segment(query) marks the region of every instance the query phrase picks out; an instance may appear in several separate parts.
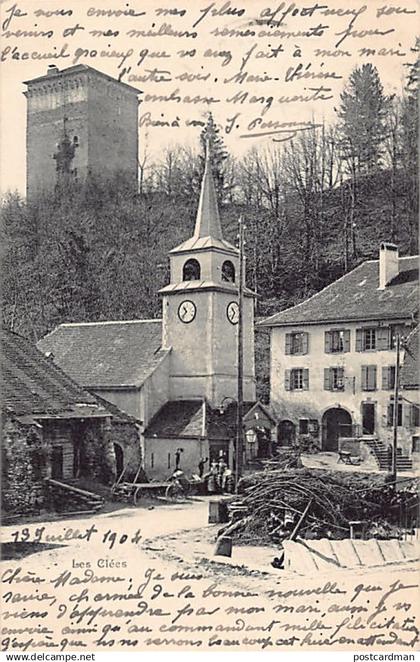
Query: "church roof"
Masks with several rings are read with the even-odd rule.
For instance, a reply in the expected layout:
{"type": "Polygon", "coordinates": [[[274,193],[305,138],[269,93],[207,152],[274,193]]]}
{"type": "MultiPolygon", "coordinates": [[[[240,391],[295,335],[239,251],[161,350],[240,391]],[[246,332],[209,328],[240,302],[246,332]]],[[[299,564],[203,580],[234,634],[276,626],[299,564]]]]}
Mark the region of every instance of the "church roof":
{"type": "Polygon", "coordinates": [[[205,167],[201,187],[199,204],[197,212],[194,235],[195,239],[206,237],[211,237],[215,239],[223,240],[222,232],[218,207],[217,195],[214,183],[210,158],[210,151],[208,143],[206,149],[205,167]]]}
{"type": "Polygon", "coordinates": [[[218,249],[224,252],[228,251],[236,255],[239,253],[238,249],[233,245],[223,239],[216,239],[212,236],[200,237],[195,237],[195,235],[188,239],[170,251],[170,253],[177,253],[209,249],[218,249]]]}
{"type": "Polygon", "coordinates": [[[201,187],[199,203],[196,218],[194,235],[175,248],[170,251],[170,253],[176,253],[186,251],[214,248],[236,253],[237,255],[238,251],[232,244],[224,240],[221,225],[218,206],[217,196],[211,166],[209,145],[207,145],[206,152],[205,167],[201,187]]]}
{"type": "MultiPolygon", "coordinates": [[[[165,403],[152,419],[144,434],[148,437],[165,438],[178,438],[205,437],[213,439],[228,439],[234,437],[236,426],[237,406],[236,402],[232,402],[222,411],[218,408],[213,408],[207,403],[200,399],[192,400],[175,400],[165,403]]],[[[265,407],[258,402],[247,401],[243,403],[243,417],[245,428],[248,414],[252,419],[248,423],[258,425],[258,415],[254,416],[257,410],[264,416],[264,420],[269,423],[271,428],[274,424],[274,419],[265,407]]]]}
{"type": "Polygon", "coordinates": [[[379,260],[368,260],[303,302],[269,317],[259,324],[269,327],[334,322],[391,319],[404,319],[416,314],[418,310],[418,256],[399,257],[399,273],[383,290],[379,289],[379,260]]]}
{"type": "Polygon", "coordinates": [[[106,404],[82,388],[49,359],[44,356],[30,340],[5,329],[1,331],[1,380],[2,404],[6,411],[21,419],[54,418],[85,418],[109,416],[110,412],[106,404]]]}
{"type": "Polygon", "coordinates": [[[54,361],[79,384],[92,389],[99,388],[125,387],[139,388],[154,371],[159,363],[171,351],[161,349],[162,320],[134,320],[130,321],[119,321],[61,324],[39,341],[38,346],[41,351],[53,353],[54,361]]]}
{"type": "MultiPolygon", "coordinates": [[[[181,291],[185,292],[199,290],[214,290],[227,292],[232,294],[232,296],[237,297],[238,295],[238,286],[227,281],[219,282],[208,280],[193,280],[191,281],[183,281],[179,283],[170,283],[159,290],[159,293],[163,293],[168,294],[174,292],[181,291]]],[[[246,287],[244,287],[244,296],[256,296],[255,292],[246,287]]]]}

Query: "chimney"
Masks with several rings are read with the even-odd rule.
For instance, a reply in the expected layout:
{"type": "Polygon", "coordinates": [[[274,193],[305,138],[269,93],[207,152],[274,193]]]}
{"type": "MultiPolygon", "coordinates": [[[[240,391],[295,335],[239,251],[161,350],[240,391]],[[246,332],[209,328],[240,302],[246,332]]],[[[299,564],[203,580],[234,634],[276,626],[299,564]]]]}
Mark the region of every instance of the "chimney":
{"type": "Polygon", "coordinates": [[[54,75],[60,72],[57,66],[53,64],[50,64],[49,66],[48,64],[47,75],[54,75]]]}
{"type": "Polygon", "coordinates": [[[379,289],[384,290],[387,285],[399,274],[399,257],[398,248],[395,244],[384,242],[382,242],[380,247],[379,262],[379,289]]]}

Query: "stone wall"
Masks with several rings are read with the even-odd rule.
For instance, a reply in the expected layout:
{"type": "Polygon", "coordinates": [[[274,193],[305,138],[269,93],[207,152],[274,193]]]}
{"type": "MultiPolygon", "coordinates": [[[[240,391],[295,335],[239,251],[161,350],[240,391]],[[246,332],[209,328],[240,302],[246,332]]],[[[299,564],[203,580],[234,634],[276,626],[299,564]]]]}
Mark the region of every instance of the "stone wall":
{"type": "Polygon", "coordinates": [[[112,484],[116,477],[116,461],[113,442],[117,439],[128,449],[127,454],[133,466],[138,467],[140,446],[137,435],[137,427],[131,423],[119,423],[112,425],[110,418],[104,419],[100,418],[83,420],[44,420],[41,425],[34,424],[24,425],[8,415],[3,421],[2,472],[2,498],[3,510],[8,514],[32,513],[49,507],[47,490],[45,489],[44,480],[52,477],[52,458],[54,446],[60,446],[63,450],[62,477],[63,481],[79,477],[88,477],[105,484],[112,484]],[[80,470],[75,477],[74,449],[76,440],[80,440],[81,449],[80,462],[80,470]]]}
{"type": "Polygon", "coordinates": [[[8,417],[3,422],[2,457],[2,507],[6,514],[35,512],[41,509],[45,500],[44,479],[47,474],[47,460],[48,450],[43,441],[42,429],[34,425],[23,425],[8,417]]]}
{"type": "Polygon", "coordinates": [[[110,437],[112,444],[117,444],[121,448],[123,455],[123,464],[126,469],[124,475],[124,479],[129,481],[134,478],[140,466],[142,459],[140,432],[140,427],[132,423],[122,423],[112,422],[111,427],[110,437]]]}

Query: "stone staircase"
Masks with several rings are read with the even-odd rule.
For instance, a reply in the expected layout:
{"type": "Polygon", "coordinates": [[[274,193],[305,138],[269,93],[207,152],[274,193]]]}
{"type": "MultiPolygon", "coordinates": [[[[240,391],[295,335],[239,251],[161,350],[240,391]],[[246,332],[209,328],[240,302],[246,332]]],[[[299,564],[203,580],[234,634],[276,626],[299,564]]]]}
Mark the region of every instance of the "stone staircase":
{"type": "Polygon", "coordinates": [[[101,510],[104,504],[104,500],[102,496],[78,487],[62,480],[50,479],[45,480],[49,494],[50,503],[56,512],[67,514],[93,514],[101,510]]]}
{"type": "MultiPolygon", "coordinates": [[[[374,437],[370,438],[362,439],[376,460],[379,469],[383,471],[387,471],[391,470],[391,463],[392,461],[389,456],[387,448],[383,442],[374,437]]],[[[402,451],[399,447],[397,450],[397,471],[402,472],[412,470],[413,467],[411,458],[402,455],[402,451]]]]}

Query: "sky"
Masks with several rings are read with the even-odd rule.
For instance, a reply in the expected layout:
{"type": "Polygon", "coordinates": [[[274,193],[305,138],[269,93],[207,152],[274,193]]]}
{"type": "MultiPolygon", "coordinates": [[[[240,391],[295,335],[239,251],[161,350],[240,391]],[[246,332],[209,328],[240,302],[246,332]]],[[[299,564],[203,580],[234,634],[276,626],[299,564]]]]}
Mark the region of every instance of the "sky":
{"type": "Polygon", "coordinates": [[[415,44],[415,30],[418,23],[417,6],[413,0],[403,0],[394,6],[371,0],[368,4],[355,0],[350,5],[340,0],[298,3],[257,0],[240,2],[203,0],[180,2],[118,2],[112,0],[22,1],[1,2],[0,91],[0,190],[3,194],[9,189],[25,192],[26,97],[24,81],[45,74],[49,64],[55,64],[61,69],[77,64],[86,64],[139,88],[140,151],[147,149],[151,158],[158,159],[167,146],[178,143],[197,146],[200,127],[194,123],[205,121],[206,113],[211,109],[229,152],[240,157],[251,147],[291,138],[290,123],[295,123],[294,130],[302,130],[313,121],[333,122],[342,90],[353,68],[369,61],[377,67],[386,94],[400,93],[406,71],[404,64],[413,60],[410,48],[415,44]],[[54,58],[62,51],[67,57],[54,58]]]}

